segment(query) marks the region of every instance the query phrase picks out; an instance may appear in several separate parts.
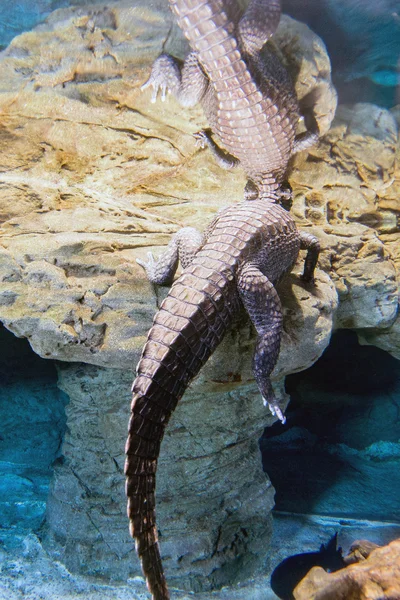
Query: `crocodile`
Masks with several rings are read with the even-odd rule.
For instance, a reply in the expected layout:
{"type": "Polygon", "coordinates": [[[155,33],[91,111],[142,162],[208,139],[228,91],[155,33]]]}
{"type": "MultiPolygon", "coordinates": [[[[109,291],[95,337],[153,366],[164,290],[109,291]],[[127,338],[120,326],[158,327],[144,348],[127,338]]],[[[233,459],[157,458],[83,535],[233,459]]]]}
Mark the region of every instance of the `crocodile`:
{"type": "Polygon", "coordinates": [[[285,180],[289,159],[296,153],[314,144],[318,138],[318,126],[311,110],[306,113],[308,130],[296,136],[301,115],[293,83],[272,45],[266,43],[273,35],[279,23],[281,11],[281,0],[251,0],[243,16],[236,2],[224,0],[170,0],[170,5],[192,49],[182,66],[173,56],[162,53],[154,63],[149,79],[142,85],[142,89],[153,87],[152,102],[156,101],[158,93],[164,101],[168,92],[173,92],[182,106],[189,107],[201,103],[211,128],[195,133],[199,147],[209,147],[220,166],[227,169],[240,165],[244,170],[253,193],[265,197],[280,189],[280,199],[290,201],[290,189],[285,180]]]}
{"type": "Polygon", "coordinates": [[[257,335],[253,364],[254,375],[264,402],[283,423],[285,418],[273,391],[270,376],[279,354],[282,325],[282,309],[275,285],[294,266],[300,249],[307,250],[303,275],[305,281],[312,282],[319,253],[318,238],[297,230],[293,218],[283,205],[288,196],[285,177],[291,155],[316,140],[313,131],[296,137],[299,115],[296,97],[288,75],[271,49],[261,57],[260,50],[275,31],[280,17],[280,2],[276,0],[252,0],[242,16],[235,2],[219,0],[170,0],[170,4],[193,50],[182,67],[171,57],[163,53],[155,63],[149,79],[143,87],[153,86],[153,101],[161,90],[162,99],[171,90],[186,107],[201,100],[212,129],[197,133],[198,144],[209,147],[221,165],[230,168],[240,163],[248,178],[243,201],[220,212],[203,234],[190,227],[180,230],[156,262],[150,252],[148,262],[138,260],[153,284],[171,285],[180,261],[183,273],[174,283],[156,315],[137,368],[137,375],[132,387],[132,400],[125,468],[130,529],[153,600],[166,600],[170,598],[160,556],[155,515],[155,482],[158,457],[165,428],[173,411],[189,384],[221,341],[243,306],[253,322],[257,335]],[[217,135],[224,148],[214,141],[213,134],[217,135]]]}
{"type": "Polygon", "coordinates": [[[253,364],[253,371],[264,402],[283,423],[285,418],[273,391],[270,376],[278,358],[282,326],[282,308],[275,286],[282,276],[291,270],[301,248],[307,251],[302,279],[312,282],[319,251],[318,239],[307,233],[298,231],[290,213],[273,199],[257,198],[245,200],[222,210],[202,235],[192,227],[183,228],[174,235],[164,253],[156,261],[150,252],[148,261],[137,261],[144,267],[151,282],[162,285],[171,283],[180,260],[183,268],[182,274],[173,284],[156,315],[137,368],[137,375],[132,388],[133,395],[125,464],[126,486],[131,535],[136,539],[136,547],[149,588],[155,600],[167,600],[169,595],[161,562],[155,517],[155,481],[158,455],[165,428],[174,409],[189,384],[221,341],[243,306],[253,322],[257,335],[253,364]]]}

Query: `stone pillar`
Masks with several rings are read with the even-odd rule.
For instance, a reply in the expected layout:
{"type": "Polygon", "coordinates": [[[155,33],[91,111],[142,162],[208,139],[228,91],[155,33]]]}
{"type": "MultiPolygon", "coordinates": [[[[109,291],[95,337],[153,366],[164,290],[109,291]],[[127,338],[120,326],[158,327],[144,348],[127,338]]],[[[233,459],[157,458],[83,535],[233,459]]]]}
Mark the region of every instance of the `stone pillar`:
{"type": "MultiPolygon", "coordinates": [[[[271,532],[271,511],[273,504],[273,489],[262,469],[258,440],[269,417],[254,382],[236,388],[237,384],[212,382],[204,385],[207,369],[202,381],[197,381],[180,402],[168,426],[162,445],[157,478],[157,515],[164,566],[170,585],[197,591],[218,587],[252,575],[263,567],[271,532]]],[[[128,422],[132,374],[122,370],[63,363],[59,369],[59,386],[68,394],[70,401],[67,407],[68,429],[63,446],[63,460],[56,465],[48,503],[44,543],[46,548],[73,572],[124,580],[140,573],[140,568],[128,530],[123,470],[125,441],[128,422]]]]}

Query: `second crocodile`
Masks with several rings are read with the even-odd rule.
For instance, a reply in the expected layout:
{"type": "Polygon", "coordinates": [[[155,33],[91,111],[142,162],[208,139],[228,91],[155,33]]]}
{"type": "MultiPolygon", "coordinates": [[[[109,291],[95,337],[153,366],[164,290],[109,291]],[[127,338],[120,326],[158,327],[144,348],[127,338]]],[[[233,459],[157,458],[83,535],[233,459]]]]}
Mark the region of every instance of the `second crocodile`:
{"type": "Polygon", "coordinates": [[[299,119],[299,108],[295,90],[288,74],[273,48],[265,44],[272,37],[279,23],[281,11],[280,0],[251,0],[243,16],[236,2],[223,0],[170,0],[170,5],[177,16],[179,25],[188,39],[192,49],[181,69],[178,61],[164,53],[154,63],[150,77],[142,88],[153,87],[152,101],[156,100],[159,90],[164,101],[167,91],[171,91],[183,106],[192,106],[201,101],[211,129],[195,134],[201,146],[208,145],[221,167],[230,168],[240,164],[247,175],[252,192],[262,197],[280,191],[281,200],[288,192],[282,188],[290,157],[295,153],[313,144],[318,138],[316,121],[310,118],[314,130],[296,136],[299,119]],[[212,133],[222,142],[223,150],[215,143],[212,133]]]}

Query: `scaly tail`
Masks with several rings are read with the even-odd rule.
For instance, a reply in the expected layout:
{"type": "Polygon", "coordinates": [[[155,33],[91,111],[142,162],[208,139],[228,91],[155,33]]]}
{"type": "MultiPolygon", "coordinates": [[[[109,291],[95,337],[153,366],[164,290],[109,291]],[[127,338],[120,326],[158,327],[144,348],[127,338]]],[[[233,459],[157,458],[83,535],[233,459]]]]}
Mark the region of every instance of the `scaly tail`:
{"type": "MultiPolygon", "coordinates": [[[[137,376],[133,384],[132,412],[126,449],[125,472],[131,535],[136,539],[136,548],[142,564],[142,568],[154,600],[169,600],[169,596],[160,557],[155,516],[155,494],[157,462],[161,443],[167,423],[178,401],[182,396],[188,384],[199,371],[221,340],[230,322],[230,305],[234,303],[231,295],[226,294],[229,279],[210,269],[194,263],[204,259],[200,258],[194,261],[193,266],[187,268],[174,284],[155,317],[137,369],[137,376]]],[[[214,260],[218,267],[220,261],[214,260]]]]}
{"type": "Polygon", "coordinates": [[[170,598],[165,579],[159,550],[155,514],[155,478],[160,444],[167,419],[165,411],[161,408],[153,410],[149,407],[144,394],[144,386],[155,387],[151,380],[138,377],[134,383],[132,406],[132,416],[130,420],[128,438],[126,446],[127,457],[125,466],[126,482],[126,493],[128,497],[128,504],[127,511],[130,522],[130,533],[136,541],[136,550],[141,562],[143,572],[146,578],[148,587],[153,596],[154,600],[166,600],[170,598]],[[147,414],[144,418],[141,414],[142,411],[147,414]]]}

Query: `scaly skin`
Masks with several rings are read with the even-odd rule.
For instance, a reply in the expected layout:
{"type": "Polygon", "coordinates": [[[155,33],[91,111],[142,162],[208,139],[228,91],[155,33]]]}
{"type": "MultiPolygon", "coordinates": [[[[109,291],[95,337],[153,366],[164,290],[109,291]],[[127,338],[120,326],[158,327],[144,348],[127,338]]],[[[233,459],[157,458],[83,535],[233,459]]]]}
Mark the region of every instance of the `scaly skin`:
{"type": "Polygon", "coordinates": [[[156,315],[137,368],[137,376],[133,384],[132,413],[126,450],[127,457],[125,471],[127,479],[128,512],[131,534],[136,540],[136,546],[153,600],[167,600],[169,596],[160,558],[155,517],[155,476],[161,441],[170,416],[189,383],[196,375],[220,342],[243,304],[258,333],[253,365],[255,377],[265,404],[284,422],[284,417],[274,396],[269,376],[278,358],[282,324],[281,302],[273,285],[294,266],[300,248],[308,249],[303,278],[312,281],[319,250],[318,240],[312,236],[298,232],[291,215],[272,200],[258,199],[244,201],[225,210],[218,215],[203,236],[191,228],[183,229],[174,236],[165,252],[157,262],[140,263],[146,268],[150,281],[160,284],[169,283],[173,277],[180,259],[184,267],[183,273],[174,283],[156,315]]]}
{"type": "Polygon", "coordinates": [[[281,276],[290,271],[301,248],[308,249],[303,278],[311,282],[319,251],[319,241],[312,236],[299,233],[291,216],[279,204],[285,196],[283,183],[289,159],[294,152],[315,140],[313,135],[294,138],[299,115],[297,101],[287,74],[270,49],[260,59],[260,50],[276,29],[280,16],[280,0],[252,0],[242,18],[235,2],[228,0],[170,0],[171,5],[193,50],[181,69],[171,57],[162,54],[155,63],[150,78],[143,87],[153,86],[153,102],[160,89],[164,100],[167,90],[174,92],[183,105],[190,106],[201,100],[213,131],[223,144],[225,151],[218,147],[208,131],[197,134],[200,145],[208,145],[221,165],[229,168],[240,163],[249,179],[244,202],[220,213],[203,236],[191,228],[179,231],[156,263],[151,256],[147,264],[142,262],[151,282],[162,284],[171,283],[180,258],[184,270],[180,278],[175,282],[156,315],[139,363],[133,387],[132,413],[126,450],[126,475],[130,527],[153,600],[169,600],[169,595],[160,559],[155,518],[155,477],[160,446],[166,425],[180,397],[220,342],[243,304],[258,334],[253,363],[255,377],[265,404],[284,422],[284,417],[273,393],[269,376],[278,358],[282,325],[282,314],[280,301],[274,286],[281,276]]]}
{"type": "Polygon", "coordinates": [[[287,73],[271,48],[265,47],[261,56],[260,51],[277,28],[280,17],[280,0],[252,0],[242,18],[235,2],[226,0],[170,0],[170,4],[193,50],[180,70],[176,61],[167,55],[161,55],[154,64],[151,76],[142,88],[154,87],[153,102],[161,88],[163,100],[167,90],[172,91],[184,105],[189,106],[201,101],[212,130],[197,133],[200,145],[209,147],[221,165],[227,168],[240,164],[246,173],[248,179],[254,183],[259,195],[268,197],[280,187],[284,179],[289,159],[296,151],[304,149],[316,141],[317,133],[306,133],[296,139],[296,130],[299,119],[299,110],[295,91],[287,73]],[[220,149],[211,137],[211,132],[218,137],[225,151],[220,149]]]}

